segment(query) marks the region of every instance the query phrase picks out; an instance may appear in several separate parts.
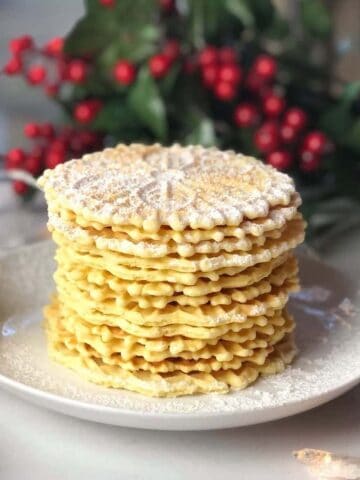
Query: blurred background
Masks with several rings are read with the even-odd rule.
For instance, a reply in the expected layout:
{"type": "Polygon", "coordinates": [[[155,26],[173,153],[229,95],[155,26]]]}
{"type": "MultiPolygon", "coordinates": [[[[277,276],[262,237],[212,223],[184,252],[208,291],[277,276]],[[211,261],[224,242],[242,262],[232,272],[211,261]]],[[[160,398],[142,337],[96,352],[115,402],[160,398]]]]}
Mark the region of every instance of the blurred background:
{"type": "MultiPolygon", "coordinates": [[[[316,247],[333,232],[352,227],[359,222],[360,132],[360,2],[356,0],[153,0],[61,0],[0,0],[0,65],[3,69],[0,78],[0,151],[2,155],[2,179],[16,167],[38,176],[43,169],[92,150],[121,141],[203,143],[253,154],[276,167],[293,175],[305,200],[304,211],[310,222],[310,239],[316,247]],[[56,133],[49,133],[46,145],[41,143],[36,127],[49,124],[56,133]],[[9,41],[29,36],[33,44],[22,50],[21,41],[9,46],[9,41]],[[26,152],[22,164],[18,163],[17,153],[9,154],[13,148],[26,152]],[[60,45],[51,40],[65,39],[63,51],[55,51],[60,45]],[[21,61],[21,68],[14,72],[14,58],[21,61]]],[[[0,211],[3,227],[0,231],[0,249],[6,249],[44,237],[46,216],[42,197],[18,181],[15,185],[3,180],[0,184],[0,211]]]]}
{"type": "MultiPolygon", "coordinates": [[[[0,66],[5,65],[9,58],[9,40],[25,33],[30,33],[40,43],[44,43],[55,36],[63,36],[73,27],[74,21],[83,14],[84,9],[82,0],[0,0],[0,66]]],[[[42,92],[36,89],[30,89],[28,85],[20,79],[1,75],[0,80],[0,152],[5,152],[15,146],[26,146],[26,141],[23,134],[24,125],[35,118],[41,121],[56,121],[59,116],[59,108],[42,92]]],[[[41,239],[45,234],[46,212],[43,199],[40,194],[30,202],[25,202],[14,194],[11,184],[7,182],[0,182],[0,216],[2,224],[0,231],[0,251],[20,245],[24,243],[41,239]]]]}

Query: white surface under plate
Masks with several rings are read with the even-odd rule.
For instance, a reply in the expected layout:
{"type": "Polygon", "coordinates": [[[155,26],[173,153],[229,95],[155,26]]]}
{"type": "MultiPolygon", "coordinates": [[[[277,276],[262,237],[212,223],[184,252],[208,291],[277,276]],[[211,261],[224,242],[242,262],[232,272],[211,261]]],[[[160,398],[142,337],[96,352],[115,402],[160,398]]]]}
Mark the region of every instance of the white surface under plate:
{"type": "Polygon", "coordinates": [[[130,427],[169,430],[198,430],[234,427],[264,422],[299,413],[324,403],[338,396],[360,381],[360,326],[359,309],[360,303],[358,285],[339,272],[304,253],[300,254],[301,274],[304,289],[291,300],[291,311],[295,314],[297,322],[297,342],[300,352],[294,364],[281,374],[262,378],[252,386],[244,390],[225,395],[202,395],[169,399],[157,399],[144,397],[138,394],[104,388],[85,382],[74,373],[51,362],[47,357],[45,337],[41,327],[42,317],[41,310],[53,288],[52,273],[55,267],[52,259],[54,250],[52,243],[47,241],[27,247],[23,247],[0,259],[0,386],[36,404],[73,416],[99,422],[130,427]]]}

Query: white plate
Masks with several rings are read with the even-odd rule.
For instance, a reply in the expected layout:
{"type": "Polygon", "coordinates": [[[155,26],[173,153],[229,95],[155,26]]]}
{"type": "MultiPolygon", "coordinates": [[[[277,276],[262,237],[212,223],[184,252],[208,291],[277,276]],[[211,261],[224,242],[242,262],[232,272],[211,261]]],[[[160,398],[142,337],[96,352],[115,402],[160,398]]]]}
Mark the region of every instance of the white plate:
{"type": "Polygon", "coordinates": [[[53,288],[52,275],[54,268],[52,243],[48,241],[19,249],[0,260],[0,385],[13,393],[41,406],[83,419],[122,426],[166,430],[196,430],[234,427],[264,422],[288,416],[313,408],[338,396],[359,382],[360,376],[360,329],[359,314],[351,310],[359,308],[358,286],[338,272],[305,254],[301,254],[301,273],[304,290],[291,301],[291,309],[296,316],[298,327],[296,340],[301,351],[295,363],[282,374],[261,379],[248,389],[225,395],[207,395],[169,399],[155,399],[128,392],[102,388],[85,382],[74,373],[48,360],[44,335],[41,326],[41,307],[48,301],[48,297],[53,288]],[[352,299],[350,304],[343,299],[352,299]]]}

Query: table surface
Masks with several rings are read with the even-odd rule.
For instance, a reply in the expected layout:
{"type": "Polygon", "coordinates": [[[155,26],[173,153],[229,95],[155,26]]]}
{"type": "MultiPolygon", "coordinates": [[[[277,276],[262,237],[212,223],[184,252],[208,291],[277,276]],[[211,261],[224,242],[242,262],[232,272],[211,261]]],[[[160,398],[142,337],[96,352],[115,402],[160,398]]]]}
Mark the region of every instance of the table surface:
{"type": "MultiPolygon", "coordinates": [[[[86,422],[38,408],[4,392],[0,392],[1,427],[0,432],[0,479],[16,480],[26,475],[26,479],[47,480],[75,480],[86,476],[87,480],[98,479],[163,479],[172,480],[185,478],[189,480],[202,478],[223,479],[225,472],[228,477],[250,480],[302,480],[309,478],[303,467],[295,462],[291,454],[293,450],[305,447],[326,449],[351,455],[360,455],[360,385],[340,398],[304,414],[271,423],[236,429],[205,432],[164,432],[133,430],[86,422]]],[[[28,242],[37,238],[44,227],[45,213],[41,199],[33,204],[21,207],[9,195],[5,186],[0,186],[0,217],[7,226],[0,230],[0,249],[4,250],[23,241],[28,242]]],[[[360,238],[359,232],[353,231],[339,241],[334,241],[322,254],[329,262],[355,276],[360,273],[360,255],[351,258],[347,252],[355,250],[360,238]]]]}

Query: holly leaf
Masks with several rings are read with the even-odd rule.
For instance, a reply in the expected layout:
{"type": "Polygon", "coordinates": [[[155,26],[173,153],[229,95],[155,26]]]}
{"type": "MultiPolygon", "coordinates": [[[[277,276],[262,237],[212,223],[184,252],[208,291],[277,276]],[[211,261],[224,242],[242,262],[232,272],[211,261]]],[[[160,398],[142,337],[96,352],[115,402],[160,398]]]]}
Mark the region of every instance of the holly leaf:
{"type": "Polygon", "coordinates": [[[334,139],[338,143],[343,143],[347,144],[353,148],[358,149],[357,145],[359,141],[356,136],[359,132],[355,126],[351,110],[352,102],[357,98],[360,93],[360,81],[356,81],[345,86],[341,96],[337,103],[324,112],[320,118],[320,127],[334,139]]]}
{"type": "Polygon", "coordinates": [[[331,137],[338,143],[343,141],[345,134],[351,126],[352,121],[352,117],[349,109],[346,104],[341,103],[332,107],[328,110],[323,113],[319,120],[319,126],[331,137]]]}
{"type": "Polygon", "coordinates": [[[191,122],[194,126],[189,134],[185,138],[185,143],[194,145],[199,144],[207,147],[216,145],[217,143],[216,135],[213,123],[211,119],[198,112],[191,117],[191,122]]]}
{"type": "Polygon", "coordinates": [[[167,135],[167,123],[165,106],[159,90],[158,86],[148,71],[147,67],[143,67],[139,72],[136,81],[131,90],[127,99],[128,105],[135,114],[139,121],[161,140],[164,141],[167,135]]]}
{"type": "Polygon", "coordinates": [[[86,13],[84,17],[78,21],[66,39],[65,48],[65,52],[72,56],[95,56],[113,43],[131,43],[131,39],[143,37],[144,42],[150,42],[148,35],[153,36],[156,28],[150,24],[157,5],[157,0],[125,0],[117,1],[113,8],[106,8],[97,0],[86,0],[86,13]]]}
{"type": "Polygon", "coordinates": [[[247,2],[243,0],[225,0],[225,5],[228,11],[239,19],[244,26],[248,28],[253,27],[255,19],[252,11],[247,2]]]}
{"type": "Polygon", "coordinates": [[[356,81],[350,83],[345,86],[341,97],[343,101],[344,102],[348,104],[352,103],[360,94],[360,81],[356,81]]]}
{"type": "Polygon", "coordinates": [[[271,0],[259,0],[255,1],[251,0],[244,0],[252,11],[255,19],[256,26],[261,30],[263,30],[267,28],[271,25],[275,11],[273,4],[271,0]]]}
{"type": "Polygon", "coordinates": [[[166,76],[159,81],[159,85],[161,92],[166,97],[172,93],[173,89],[178,78],[181,70],[181,66],[180,63],[175,63],[175,65],[174,63],[168,72],[167,72],[166,76]]]}
{"type": "Polygon", "coordinates": [[[127,32],[119,33],[117,39],[111,42],[104,50],[99,57],[98,62],[99,67],[106,70],[111,69],[118,59],[125,59],[138,63],[142,62],[156,52],[158,48],[157,43],[159,39],[160,31],[151,25],[148,25],[139,31],[141,32],[127,32]]]}
{"type": "Polygon", "coordinates": [[[100,111],[92,123],[92,128],[100,131],[104,131],[110,134],[121,133],[123,129],[132,129],[138,127],[138,123],[133,113],[123,101],[119,101],[117,97],[107,102],[100,111]]]}
{"type": "Polygon", "coordinates": [[[108,45],[116,31],[116,23],[113,18],[107,18],[107,16],[103,15],[97,17],[93,15],[86,15],[83,19],[79,20],[67,37],[64,47],[65,53],[75,57],[78,56],[82,57],[83,56],[90,57],[95,55],[108,45]]]}
{"type": "Polygon", "coordinates": [[[321,0],[302,0],[300,6],[301,4],[301,16],[302,22],[306,30],[311,34],[318,37],[326,37],[329,35],[331,27],[331,22],[329,13],[327,9],[321,0]]]}
{"type": "Polygon", "coordinates": [[[282,40],[289,35],[289,25],[288,21],[287,21],[279,15],[275,14],[273,18],[273,20],[266,31],[266,36],[269,38],[276,40],[282,40]]]}

